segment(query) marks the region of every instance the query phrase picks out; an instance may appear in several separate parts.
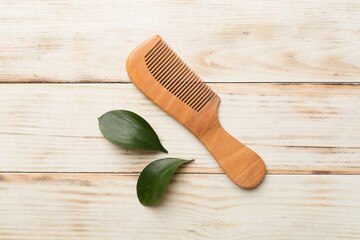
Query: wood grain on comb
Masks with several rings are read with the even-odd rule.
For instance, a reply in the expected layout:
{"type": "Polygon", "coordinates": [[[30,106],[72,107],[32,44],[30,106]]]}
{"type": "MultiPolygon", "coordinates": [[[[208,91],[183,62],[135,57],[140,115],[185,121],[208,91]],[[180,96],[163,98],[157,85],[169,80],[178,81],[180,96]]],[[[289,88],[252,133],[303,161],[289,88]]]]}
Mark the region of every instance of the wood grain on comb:
{"type": "Polygon", "coordinates": [[[262,180],[266,172],[266,168],[264,162],[256,153],[233,137],[223,128],[219,122],[217,113],[220,99],[200,78],[197,74],[188,67],[166,43],[157,35],[140,44],[129,56],[127,60],[127,70],[130,78],[133,82],[143,93],[164,110],[176,119],[191,131],[206,147],[212,154],[229,177],[238,185],[245,188],[252,188],[258,185],[262,180]]]}
{"type": "Polygon", "coordinates": [[[191,70],[163,40],[161,40],[144,56],[147,67],[154,78],[165,88],[171,93],[194,110],[199,111],[216,95],[200,78],[195,72],[191,70]]]}

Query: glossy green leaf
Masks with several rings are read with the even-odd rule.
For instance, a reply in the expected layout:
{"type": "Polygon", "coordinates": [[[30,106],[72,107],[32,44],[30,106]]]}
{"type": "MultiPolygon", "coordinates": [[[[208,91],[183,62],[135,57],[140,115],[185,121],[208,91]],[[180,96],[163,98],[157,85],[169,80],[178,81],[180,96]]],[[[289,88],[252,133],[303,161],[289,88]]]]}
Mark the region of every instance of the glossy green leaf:
{"type": "Polygon", "coordinates": [[[99,127],[104,137],[108,139],[111,142],[120,146],[133,149],[154,150],[158,150],[167,153],[167,151],[162,145],[157,135],[153,129],[148,122],[138,115],[130,111],[122,110],[113,110],[115,111],[110,111],[99,117],[99,127]]]}
{"type": "Polygon", "coordinates": [[[151,205],[156,203],[161,197],[165,191],[168,184],[178,167],[185,163],[189,162],[194,160],[186,160],[174,158],[163,158],[155,161],[146,166],[141,173],[138,179],[137,186],[137,195],[140,202],[144,205],[151,205]]]}

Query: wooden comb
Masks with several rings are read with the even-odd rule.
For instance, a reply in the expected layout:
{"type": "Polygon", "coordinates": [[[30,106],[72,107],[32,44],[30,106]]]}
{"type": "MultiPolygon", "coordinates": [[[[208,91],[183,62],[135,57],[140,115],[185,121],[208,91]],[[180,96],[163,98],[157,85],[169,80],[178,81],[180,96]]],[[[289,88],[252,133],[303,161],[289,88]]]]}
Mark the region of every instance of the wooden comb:
{"type": "Polygon", "coordinates": [[[244,188],[253,188],[261,182],[266,172],[266,168],[262,159],[253,151],[226,132],[219,122],[217,113],[220,99],[200,78],[197,74],[190,69],[162,39],[160,36],[156,35],[144,42],[131,52],[127,60],[127,71],[130,78],[135,85],[150,99],[185,126],[202,142],[215,158],[226,173],[235,183],[244,188]]]}

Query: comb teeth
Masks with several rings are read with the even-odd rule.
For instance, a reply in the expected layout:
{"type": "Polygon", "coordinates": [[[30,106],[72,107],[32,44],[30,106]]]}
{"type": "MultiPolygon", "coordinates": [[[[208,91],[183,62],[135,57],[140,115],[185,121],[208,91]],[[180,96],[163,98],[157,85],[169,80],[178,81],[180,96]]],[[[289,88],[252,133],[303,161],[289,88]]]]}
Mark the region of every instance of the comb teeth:
{"type": "Polygon", "coordinates": [[[200,78],[195,72],[191,70],[171,48],[161,39],[145,56],[145,62],[148,69],[154,78],[173,95],[193,109],[198,112],[216,95],[200,78]]]}

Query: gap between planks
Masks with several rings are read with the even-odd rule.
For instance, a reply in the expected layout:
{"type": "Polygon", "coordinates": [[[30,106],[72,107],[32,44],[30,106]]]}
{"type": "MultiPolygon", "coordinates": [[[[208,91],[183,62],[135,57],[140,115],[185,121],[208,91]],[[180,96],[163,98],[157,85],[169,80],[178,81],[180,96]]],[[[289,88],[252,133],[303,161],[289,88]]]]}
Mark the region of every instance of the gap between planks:
{"type": "MultiPolygon", "coordinates": [[[[291,175],[360,175],[360,170],[356,169],[348,168],[340,169],[332,170],[334,169],[314,170],[269,170],[265,173],[268,175],[284,175],[282,176],[291,175]]],[[[107,175],[112,175],[135,176],[139,176],[140,172],[87,172],[86,171],[82,172],[75,172],[67,171],[60,172],[52,171],[0,171],[0,174],[61,174],[67,174],[82,175],[86,174],[107,175]]],[[[181,175],[226,175],[222,172],[198,172],[192,171],[190,172],[177,172],[174,174],[181,175]]]]}
{"type": "MultiPolygon", "coordinates": [[[[65,80],[61,81],[45,81],[47,80],[39,81],[35,80],[23,81],[6,81],[8,80],[1,81],[0,79],[0,85],[11,84],[30,84],[28,85],[35,84],[70,84],[68,85],[75,84],[73,85],[82,84],[132,84],[134,83],[123,80],[125,81],[120,81],[116,80],[112,81],[103,81],[99,80],[91,81],[84,81],[70,82],[65,80]]],[[[360,81],[350,82],[325,82],[327,81],[319,82],[275,82],[277,81],[271,82],[265,82],[267,81],[259,82],[261,81],[255,82],[245,82],[247,81],[241,82],[228,81],[220,82],[204,81],[205,83],[212,84],[267,84],[290,85],[300,85],[304,84],[313,85],[353,85],[357,86],[360,85],[360,81]]]]}

